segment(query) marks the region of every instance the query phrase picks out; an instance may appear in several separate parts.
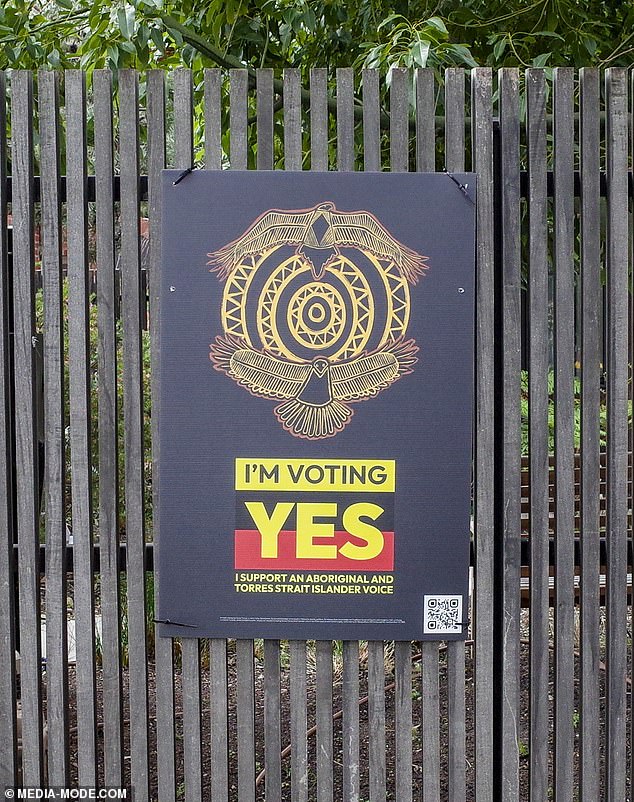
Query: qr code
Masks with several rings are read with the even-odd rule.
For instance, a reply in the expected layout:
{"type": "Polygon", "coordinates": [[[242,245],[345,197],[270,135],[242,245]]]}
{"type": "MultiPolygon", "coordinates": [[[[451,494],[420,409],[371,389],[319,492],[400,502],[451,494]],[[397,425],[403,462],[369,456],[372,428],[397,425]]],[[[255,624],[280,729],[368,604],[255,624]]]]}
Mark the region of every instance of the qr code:
{"type": "Polygon", "coordinates": [[[424,595],[424,634],[434,634],[439,635],[459,633],[463,632],[462,615],[462,595],[424,595]]]}

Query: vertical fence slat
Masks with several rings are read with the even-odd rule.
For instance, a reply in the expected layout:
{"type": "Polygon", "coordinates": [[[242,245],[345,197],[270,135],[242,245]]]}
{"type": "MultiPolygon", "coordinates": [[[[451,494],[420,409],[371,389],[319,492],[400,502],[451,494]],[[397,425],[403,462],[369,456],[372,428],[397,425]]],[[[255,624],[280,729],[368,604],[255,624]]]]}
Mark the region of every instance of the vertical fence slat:
{"type": "Polygon", "coordinates": [[[446,69],[445,78],[445,167],[448,172],[457,172],[464,171],[465,159],[465,131],[464,127],[465,119],[465,79],[464,70],[460,68],[446,69]]]}
{"type": "Polygon", "coordinates": [[[248,79],[246,70],[238,69],[229,70],[230,82],[230,169],[247,170],[247,135],[248,131],[247,120],[247,101],[248,79]]]}
{"type": "Polygon", "coordinates": [[[211,654],[210,663],[210,682],[211,716],[210,736],[211,742],[211,795],[213,802],[225,802],[229,799],[228,780],[228,709],[227,686],[227,654],[226,639],[212,639],[210,643],[211,654]]]}
{"type": "Polygon", "coordinates": [[[18,537],[19,628],[20,638],[20,695],[22,718],[22,780],[24,785],[39,785],[43,775],[40,622],[39,531],[38,474],[35,409],[35,343],[33,212],[33,131],[32,75],[25,71],[14,72],[11,84],[12,98],[12,168],[13,190],[12,200],[13,232],[15,422],[16,491],[16,518],[18,537]]]}
{"type": "Polygon", "coordinates": [[[608,327],[607,413],[608,417],[607,464],[607,600],[606,777],[606,800],[616,802],[625,798],[626,734],[626,696],[625,675],[627,670],[625,633],[627,628],[627,490],[628,454],[628,189],[627,73],[623,68],[611,68],[606,73],[605,85],[606,113],[607,233],[608,327]]]}
{"type": "Polygon", "coordinates": [[[520,257],[519,92],[519,77],[517,69],[505,68],[499,71],[502,206],[501,211],[502,243],[502,334],[504,343],[502,365],[504,433],[502,475],[503,510],[502,535],[502,594],[503,612],[502,631],[498,633],[501,649],[501,716],[499,722],[501,739],[500,760],[503,799],[516,799],[519,794],[519,654],[520,639],[519,626],[520,602],[520,455],[521,451],[519,394],[521,362],[520,257]]]}
{"type": "Polygon", "coordinates": [[[87,224],[86,161],[86,134],[85,123],[86,105],[85,76],[81,71],[68,70],[65,77],[67,135],[66,140],[68,244],[68,297],[69,370],[72,519],[74,570],[74,607],[76,623],[78,763],[79,785],[92,786],[96,780],[96,722],[92,511],[91,493],[90,404],[89,314],[89,293],[87,224]]]}
{"type": "Polygon", "coordinates": [[[440,709],[439,672],[439,656],[438,643],[433,641],[423,641],[421,645],[422,657],[421,667],[422,737],[423,752],[422,765],[422,802],[440,802],[440,738],[439,731],[440,709]]]}
{"type": "MultiPolygon", "coordinates": [[[[289,641],[290,659],[290,695],[291,773],[291,802],[307,802],[308,794],[307,725],[306,643],[302,641],[289,641]]],[[[301,97],[300,70],[294,69],[284,69],[284,136],[285,170],[302,170],[302,161],[301,97]]]]}
{"type": "MultiPolygon", "coordinates": [[[[181,642],[182,656],[183,739],[185,796],[186,802],[197,802],[202,792],[201,711],[200,640],[193,638],[183,638],[181,642]]],[[[173,100],[174,110],[175,168],[186,169],[192,167],[194,162],[193,143],[193,91],[191,70],[186,69],[177,69],[174,74],[173,100]]]]}
{"type": "Polygon", "coordinates": [[[273,170],[273,69],[258,69],[256,75],[257,93],[256,97],[257,107],[257,148],[256,165],[258,170],[273,170]]]}
{"type": "Polygon", "coordinates": [[[402,68],[392,68],[391,73],[390,100],[390,171],[405,172],[409,170],[409,121],[408,117],[409,111],[409,70],[402,68]]]}
{"type": "MultiPolygon", "coordinates": [[[[255,759],[254,726],[255,707],[254,694],[254,649],[252,640],[238,639],[236,643],[236,654],[237,690],[236,699],[238,754],[238,799],[242,802],[252,802],[255,798],[255,759]]],[[[230,70],[230,159],[231,169],[247,169],[247,115],[248,89],[247,72],[243,70],[230,70]]]]}
{"type": "MultiPolygon", "coordinates": [[[[359,762],[359,645],[357,641],[343,641],[343,671],[342,694],[343,715],[342,728],[343,750],[343,802],[358,802],[360,789],[359,762]]],[[[354,92],[354,75],[351,68],[337,68],[337,170],[342,171],[350,171],[354,169],[354,118],[353,114],[354,92]]]]}
{"type": "MultiPolygon", "coordinates": [[[[280,640],[264,640],[264,740],[265,786],[267,802],[280,799],[282,795],[281,774],[281,699],[280,676],[280,640]]],[[[257,70],[257,169],[273,170],[273,70],[257,70]]]]}
{"type": "MultiPolygon", "coordinates": [[[[629,445],[628,461],[627,494],[628,505],[627,516],[628,529],[627,533],[628,539],[627,549],[629,559],[629,546],[631,542],[634,547],[634,460],[633,456],[634,448],[634,425],[628,413],[629,445]]],[[[629,703],[629,728],[628,733],[630,746],[629,755],[629,763],[625,770],[629,770],[629,794],[631,799],[634,789],[634,750],[632,746],[634,735],[634,704],[631,688],[632,675],[634,671],[634,638],[630,637],[626,648],[629,653],[629,667],[630,673],[628,687],[629,703]]],[[[630,288],[629,353],[631,359],[634,352],[634,292],[631,283],[630,288]]],[[[630,133],[630,158],[631,180],[634,179],[634,117],[634,107],[631,107],[631,113],[628,120],[630,133]]],[[[628,598],[630,618],[630,634],[632,615],[634,608],[634,597],[633,593],[628,593],[628,598]]],[[[634,240],[630,239],[630,270],[634,272],[634,240]]],[[[630,71],[629,78],[629,86],[632,100],[634,98],[634,72],[630,71]]],[[[634,406],[634,383],[630,379],[629,386],[631,402],[634,406]]],[[[627,572],[634,574],[634,559],[628,561],[627,572]]],[[[632,584],[628,575],[628,585],[632,584]]],[[[628,371],[632,369],[630,364],[628,371]]]]}
{"type": "MultiPolygon", "coordinates": [[[[386,721],[385,698],[385,658],[383,641],[368,641],[368,729],[371,734],[368,747],[368,765],[369,802],[384,802],[386,795],[386,721]]],[[[364,171],[381,171],[381,141],[380,118],[379,72],[374,70],[363,70],[363,135],[364,171]]]]}
{"type": "Polygon", "coordinates": [[[118,423],[115,281],[115,241],[114,236],[112,78],[110,71],[98,70],[93,73],[93,90],[95,134],[96,230],[98,337],[99,431],[99,542],[101,585],[103,695],[104,783],[113,786],[121,784],[123,776],[123,753],[121,659],[120,650],[119,565],[118,462],[118,423]]]}
{"type": "Polygon", "coordinates": [[[359,731],[359,645],[358,641],[343,641],[343,650],[342,708],[343,712],[342,730],[343,748],[343,802],[359,802],[360,784],[359,731]]]}
{"type": "MultiPolygon", "coordinates": [[[[634,536],[634,463],[633,459],[634,445],[634,425],[628,415],[629,443],[627,487],[628,515],[628,539],[634,536]]],[[[632,666],[634,666],[634,638],[630,637],[627,649],[629,653],[630,678],[628,694],[630,698],[629,723],[628,735],[630,744],[630,761],[625,771],[629,770],[629,787],[630,799],[634,790],[634,750],[632,746],[634,735],[634,703],[632,699],[632,666]]],[[[630,285],[630,296],[629,347],[630,361],[634,350],[634,294],[630,285]]],[[[630,135],[630,166],[632,178],[634,179],[634,135],[630,135]]],[[[630,71],[629,77],[630,97],[634,99],[634,72],[630,71]]],[[[634,573],[634,559],[629,560],[629,542],[634,546],[634,540],[628,541],[628,564],[627,571],[634,573]]],[[[634,132],[634,107],[631,107],[631,115],[628,121],[630,126],[630,132],[634,132]]],[[[629,387],[631,401],[634,405],[634,386],[630,380],[629,387]]],[[[634,270],[634,248],[632,248],[629,255],[631,260],[630,270],[634,270]]],[[[630,605],[634,605],[634,598],[633,594],[628,594],[628,601],[630,605]]],[[[631,629],[632,613],[634,606],[630,606],[630,633],[631,629]]],[[[631,579],[627,584],[631,584],[631,579]]]]}
{"type": "Polygon", "coordinates": [[[16,675],[15,654],[15,612],[14,608],[15,580],[15,568],[13,542],[14,534],[12,502],[13,466],[13,450],[11,444],[11,411],[9,365],[9,267],[7,255],[7,193],[6,178],[7,160],[6,137],[7,128],[6,105],[6,78],[4,72],[0,73],[0,415],[0,663],[5,668],[0,674],[0,741],[4,746],[0,756],[0,785],[14,787],[17,783],[16,675]]]}
{"type": "MultiPolygon", "coordinates": [[[[333,735],[332,702],[333,669],[332,660],[332,641],[317,641],[315,645],[316,669],[315,713],[316,719],[316,742],[317,802],[333,802],[333,735]]],[[[328,171],[328,137],[329,119],[327,101],[327,70],[323,68],[312,68],[310,74],[311,171],[328,171]]]]}
{"type": "MultiPolygon", "coordinates": [[[[423,642],[421,646],[422,722],[421,726],[423,750],[422,779],[422,797],[425,802],[438,800],[440,796],[440,734],[439,730],[440,708],[438,644],[431,642],[423,642]]],[[[421,172],[435,171],[435,139],[434,116],[435,104],[433,71],[425,70],[416,70],[416,160],[417,170],[421,172]]]]}
{"type": "Polygon", "coordinates": [[[342,171],[354,171],[354,71],[350,68],[338,68],[336,72],[337,90],[337,170],[342,171]]]}
{"type": "MultiPolygon", "coordinates": [[[[332,708],[333,678],[332,641],[315,641],[315,676],[316,762],[317,784],[316,788],[317,802],[333,802],[333,731],[332,708]]],[[[310,114],[311,136],[311,171],[328,171],[328,137],[327,72],[326,68],[313,68],[310,72],[310,114]]]]}
{"type": "MultiPolygon", "coordinates": [[[[399,641],[394,643],[395,655],[395,762],[396,796],[397,802],[412,802],[412,684],[411,645],[409,641],[399,641]]],[[[409,70],[392,68],[391,73],[390,98],[390,167],[392,172],[407,172],[409,165],[409,70]]]]}
{"type": "Polygon", "coordinates": [[[236,682],[237,688],[236,699],[238,778],[238,802],[255,802],[255,755],[254,732],[255,703],[254,698],[254,649],[252,640],[240,639],[236,641],[236,667],[237,677],[236,682]]]}
{"type": "MultiPolygon", "coordinates": [[[[438,802],[440,795],[440,740],[439,725],[440,715],[438,642],[423,641],[421,645],[421,731],[422,753],[422,783],[421,794],[423,802],[438,802]]],[[[433,72],[426,70],[418,70],[416,76],[417,89],[416,132],[417,171],[422,172],[433,172],[435,168],[435,132],[434,125],[429,126],[429,116],[433,119],[435,108],[433,72]]]]}
{"type": "Polygon", "coordinates": [[[328,116],[327,93],[327,68],[311,68],[310,73],[310,125],[311,169],[317,171],[328,171],[328,116]]]}
{"type": "Polygon", "coordinates": [[[205,69],[204,74],[205,148],[205,169],[221,169],[222,165],[221,120],[222,98],[221,94],[222,80],[222,71],[216,68],[211,69],[205,69]]]}
{"type": "Polygon", "coordinates": [[[301,94],[301,76],[299,68],[285,68],[284,73],[284,140],[285,170],[302,170],[302,117],[301,94]]]}
{"type": "Polygon", "coordinates": [[[601,362],[600,308],[602,299],[600,245],[600,154],[599,75],[597,70],[584,68],[580,75],[581,250],[582,364],[581,417],[581,519],[580,546],[581,572],[580,607],[580,707],[583,717],[581,730],[579,783],[581,802],[590,802],[599,798],[600,789],[599,710],[599,586],[598,582],[600,559],[599,521],[600,455],[599,425],[601,362]]]}
{"type": "MultiPolygon", "coordinates": [[[[150,275],[150,318],[152,378],[151,397],[153,413],[151,417],[152,435],[153,542],[155,550],[160,547],[160,527],[158,494],[160,465],[159,436],[160,401],[160,353],[159,342],[160,320],[160,276],[161,254],[160,222],[161,218],[161,171],[165,166],[165,73],[161,70],[152,70],[148,72],[147,87],[148,187],[148,206],[150,233],[149,267],[150,275]]],[[[157,796],[163,802],[174,802],[176,785],[175,777],[174,683],[173,639],[159,637],[157,627],[155,633],[155,681],[157,690],[155,703],[157,739],[156,754],[157,796]]],[[[155,610],[159,609],[160,577],[155,574],[154,591],[155,610]]]]}
{"type": "Polygon", "coordinates": [[[386,798],[386,721],[385,698],[385,658],[383,641],[369,641],[368,646],[368,729],[370,734],[368,751],[369,769],[369,802],[383,802],[386,798]]]}
{"type": "Polygon", "coordinates": [[[477,68],[472,71],[472,163],[478,182],[478,200],[476,212],[476,337],[475,360],[475,463],[474,483],[475,564],[473,637],[474,641],[475,727],[475,794],[478,802],[491,802],[493,794],[493,663],[494,656],[493,621],[494,548],[494,380],[494,265],[492,71],[486,68],[477,68]]]}
{"type": "Polygon", "coordinates": [[[543,70],[526,71],[527,136],[529,179],[529,205],[528,357],[530,516],[530,632],[529,767],[530,800],[540,802],[547,797],[548,781],[549,657],[549,590],[548,585],[549,543],[548,373],[549,367],[547,226],[546,119],[546,85],[543,70]]]}
{"type": "Polygon", "coordinates": [[[139,226],[139,188],[138,75],[130,69],[119,72],[119,145],[121,180],[121,260],[123,351],[123,378],[125,493],[127,559],[126,568],[128,616],[128,638],[131,782],[138,800],[148,799],[149,779],[146,604],[145,564],[144,475],[144,463],[141,289],[139,226]]]}
{"type": "Polygon", "coordinates": [[[411,802],[413,796],[412,759],[412,676],[411,645],[409,641],[398,641],[394,643],[395,655],[394,671],[395,675],[395,709],[394,713],[395,729],[395,762],[396,796],[397,802],[411,802]]]}
{"type": "Polygon", "coordinates": [[[435,82],[433,69],[428,68],[416,69],[415,76],[416,120],[416,169],[420,172],[433,172],[435,168],[435,82]]]}
{"type": "Polygon", "coordinates": [[[51,785],[63,786],[69,784],[67,640],[66,621],[67,614],[66,561],[65,456],[63,299],[61,252],[61,212],[60,195],[58,74],[51,72],[40,72],[38,78],[38,100],[40,147],[42,264],[44,307],[44,405],[45,425],[46,559],[46,661],[48,752],[48,780],[51,785]]]}
{"type": "Polygon", "coordinates": [[[332,802],[333,798],[333,730],[332,707],[333,668],[332,657],[332,641],[316,641],[316,739],[317,761],[317,802],[332,802]]]}
{"type": "Polygon", "coordinates": [[[306,645],[305,641],[289,641],[290,661],[290,721],[291,743],[291,802],[308,802],[308,772],[307,749],[307,712],[306,645]]]}
{"type": "MultiPolygon", "coordinates": [[[[465,683],[465,641],[449,641],[447,647],[448,728],[449,732],[448,757],[449,771],[448,797],[450,802],[464,802],[466,793],[465,758],[466,736],[465,683]]],[[[463,69],[448,69],[445,76],[445,167],[448,172],[463,172],[465,165],[465,77],[463,69]]]]}
{"type": "MultiPolygon", "coordinates": [[[[217,638],[210,641],[210,663],[209,667],[210,681],[210,742],[211,764],[211,797],[214,802],[228,802],[228,704],[227,681],[227,645],[225,639],[217,638]]],[[[204,78],[205,96],[205,169],[221,169],[222,165],[221,91],[222,85],[222,72],[217,69],[206,69],[204,78]]]]}
{"type": "Polygon", "coordinates": [[[573,802],[574,724],[574,684],[571,680],[575,672],[574,640],[575,636],[574,561],[574,386],[575,337],[574,248],[575,241],[574,218],[574,70],[557,68],[554,77],[554,184],[555,200],[554,213],[555,235],[555,457],[556,479],[555,632],[555,701],[554,722],[555,730],[554,785],[557,802],[573,802]]]}
{"type": "Polygon", "coordinates": [[[282,797],[281,770],[281,704],[280,681],[280,640],[264,640],[264,718],[265,782],[266,798],[267,802],[274,802],[282,797]]]}
{"type": "Polygon", "coordinates": [[[379,71],[375,69],[364,69],[362,73],[363,105],[363,139],[364,171],[381,171],[381,139],[380,118],[379,71]]]}

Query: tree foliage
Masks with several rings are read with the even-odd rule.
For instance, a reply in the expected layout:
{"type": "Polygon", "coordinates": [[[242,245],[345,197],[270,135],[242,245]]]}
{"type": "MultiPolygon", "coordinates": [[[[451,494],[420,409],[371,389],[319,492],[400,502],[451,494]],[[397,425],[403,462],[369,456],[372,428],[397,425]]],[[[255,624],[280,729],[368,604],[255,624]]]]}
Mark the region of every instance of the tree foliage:
{"type": "Polygon", "coordinates": [[[195,69],[210,65],[259,67],[370,66],[386,69],[392,66],[430,66],[439,69],[449,66],[628,66],[634,62],[634,4],[596,0],[427,0],[246,0],[122,0],[8,0],[0,9],[0,68],[98,68],[191,66],[195,69]]]}

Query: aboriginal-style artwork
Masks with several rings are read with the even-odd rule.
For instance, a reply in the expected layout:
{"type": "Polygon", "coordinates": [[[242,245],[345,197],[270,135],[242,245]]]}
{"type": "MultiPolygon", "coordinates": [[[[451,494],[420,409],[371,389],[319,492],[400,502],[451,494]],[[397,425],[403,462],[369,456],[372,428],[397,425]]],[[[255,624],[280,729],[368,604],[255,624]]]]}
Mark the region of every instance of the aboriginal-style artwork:
{"type": "Polygon", "coordinates": [[[427,258],[397,241],[375,216],[366,211],[339,211],[333,202],[325,202],[308,209],[290,210],[272,209],[261,215],[240,237],[209,255],[211,269],[224,284],[221,313],[222,331],[211,345],[210,357],[214,367],[254,395],[279,402],[272,410],[283,428],[293,436],[313,440],[333,437],[343,430],[354,415],[351,404],[370,399],[415,369],[419,347],[413,338],[406,338],[410,312],[409,284],[415,284],[428,268],[427,258]]]}

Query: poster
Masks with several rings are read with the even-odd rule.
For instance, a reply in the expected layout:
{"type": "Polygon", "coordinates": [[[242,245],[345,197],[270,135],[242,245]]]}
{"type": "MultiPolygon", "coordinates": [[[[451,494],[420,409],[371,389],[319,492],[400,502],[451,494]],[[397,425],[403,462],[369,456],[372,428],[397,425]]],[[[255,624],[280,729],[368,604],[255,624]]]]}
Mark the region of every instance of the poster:
{"type": "Polygon", "coordinates": [[[316,639],[461,639],[466,638],[471,501],[471,437],[473,402],[473,357],[475,177],[471,174],[246,172],[164,171],[160,341],[160,468],[159,617],[163,636],[316,639]]]}

